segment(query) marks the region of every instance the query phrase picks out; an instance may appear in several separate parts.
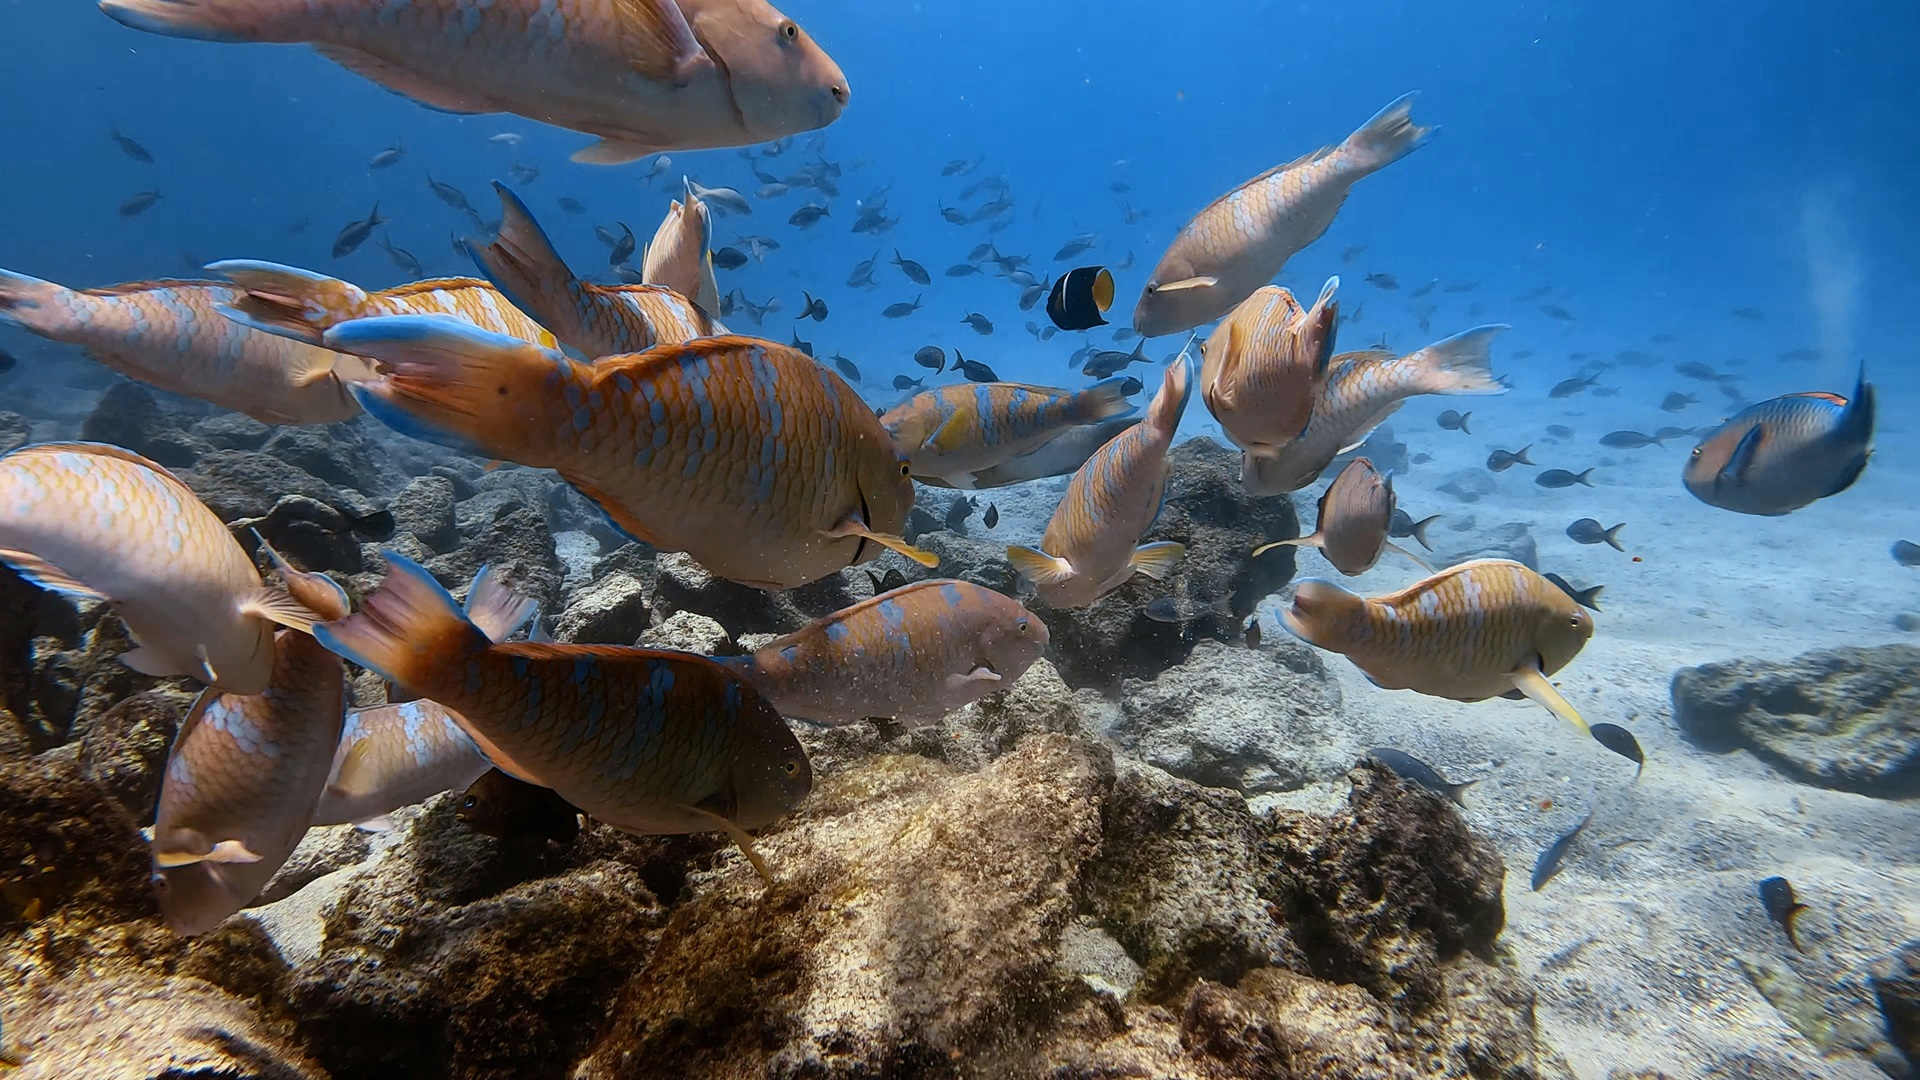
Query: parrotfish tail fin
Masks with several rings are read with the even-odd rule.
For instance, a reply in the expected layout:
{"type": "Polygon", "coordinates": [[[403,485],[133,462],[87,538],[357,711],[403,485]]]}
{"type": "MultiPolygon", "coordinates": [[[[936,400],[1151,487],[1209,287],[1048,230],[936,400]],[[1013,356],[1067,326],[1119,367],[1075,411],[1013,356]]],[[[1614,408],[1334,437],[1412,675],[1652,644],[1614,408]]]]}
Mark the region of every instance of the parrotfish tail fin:
{"type": "Polygon", "coordinates": [[[292,599],[312,613],[300,629],[310,629],[313,621],[329,621],[343,618],[351,611],[348,595],[340,585],[324,574],[299,571],[292,567],[279,552],[256,531],[254,535],[276,571],[281,576],[292,599]]]}
{"type": "Polygon", "coordinates": [[[1512,674],[1516,689],[1557,716],[1571,724],[1583,735],[1591,735],[1588,724],[1575,708],[1563,697],[1542,672],[1536,660],[1530,660],[1512,674]]]}
{"type": "Polygon", "coordinates": [[[1319,579],[1307,579],[1296,584],[1292,603],[1280,613],[1281,624],[1293,635],[1314,646],[1340,652],[1352,640],[1355,628],[1365,615],[1365,599],[1333,583],[1319,579]]]}
{"type": "Polygon", "coordinates": [[[41,336],[56,339],[76,328],[81,309],[91,301],[85,294],[76,292],[58,284],[0,269],[0,323],[11,324],[41,336]]]}
{"type": "Polygon", "coordinates": [[[1621,531],[1627,523],[1623,522],[1603,532],[1603,540],[1616,550],[1624,552],[1624,548],[1618,538],[1621,531]]]}
{"type": "MultiPolygon", "coordinates": [[[[434,315],[403,315],[354,320],[327,330],[326,347],[379,361],[385,377],[350,386],[354,395],[372,416],[399,432],[456,449],[536,467],[548,467],[556,409],[564,408],[563,388],[586,380],[589,370],[560,353],[482,329],[453,317],[434,315]]],[[[569,424],[575,410],[566,409],[569,424]]]]}
{"type": "Polygon", "coordinates": [[[1385,544],[1385,549],[1396,553],[1410,561],[1431,575],[1436,569],[1418,555],[1388,540],[1385,544]]]}
{"type": "Polygon", "coordinates": [[[1840,445],[1857,448],[1858,454],[1839,475],[1833,487],[1826,495],[1836,495],[1850,488],[1863,472],[1871,453],[1871,444],[1876,422],[1876,398],[1874,386],[1866,381],[1863,361],[1857,380],[1854,394],[1842,414],[1834,436],[1840,445]]]}
{"type": "Polygon", "coordinates": [[[209,264],[206,269],[227,278],[247,292],[244,297],[219,309],[226,317],[263,332],[319,345],[326,327],[352,318],[367,304],[367,293],[351,283],[299,268],[252,260],[229,260],[209,264]]]}
{"type": "Polygon", "coordinates": [[[1419,126],[1411,119],[1411,109],[1418,92],[1408,93],[1388,104],[1345,140],[1340,147],[1343,164],[1363,176],[1378,170],[1410,154],[1425,144],[1440,128],[1419,126]]]}
{"type": "Polygon", "coordinates": [[[422,566],[391,550],[383,552],[391,567],[382,584],[362,599],[359,611],[343,619],[315,626],[312,633],[322,646],[400,686],[412,688],[432,687],[448,667],[490,647],[486,634],[467,619],[457,602],[422,566]]]}
{"type": "Polygon", "coordinates": [[[1134,407],[1126,398],[1127,385],[1130,380],[1128,376],[1114,376],[1095,383],[1077,394],[1078,404],[1085,416],[1080,423],[1095,423],[1128,413],[1134,407]]]}
{"type": "Polygon", "coordinates": [[[1072,577],[1074,570],[1066,559],[1052,557],[1036,549],[1019,546],[1010,546],[1007,550],[1007,557],[1014,570],[1020,575],[1037,585],[1048,585],[1060,583],[1072,577]]]}
{"type": "Polygon", "coordinates": [[[1427,535],[1428,530],[1433,523],[1441,519],[1442,515],[1435,514],[1411,525],[1411,537],[1430,553],[1433,549],[1427,535]]]}
{"type": "Polygon", "coordinates": [[[1164,541],[1140,545],[1131,556],[1129,565],[1134,572],[1142,574],[1157,582],[1165,580],[1184,556],[1186,549],[1184,544],[1171,541],[1164,541]]]}
{"type": "Polygon", "coordinates": [[[1144,423],[1167,439],[1171,439],[1178,425],[1190,398],[1194,380],[1192,366],[1188,353],[1195,336],[1190,334],[1187,344],[1167,369],[1162,386],[1149,405],[1144,423]]]}
{"type": "Polygon", "coordinates": [[[1507,388],[1495,379],[1491,370],[1490,346],[1494,337],[1510,327],[1503,324],[1491,324],[1473,328],[1429,345],[1402,359],[1417,365],[1415,376],[1416,393],[1459,395],[1488,395],[1505,393],[1507,388]]]}
{"type": "Polygon", "coordinates": [[[524,202],[508,187],[495,181],[494,188],[501,202],[502,216],[498,234],[491,243],[468,242],[468,251],[479,270],[513,305],[564,340],[580,340],[591,314],[584,308],[588,302],[575,277],[524,202]]]}
{"type": "Polygon", "coordinates": [[[476,574],[470,587],[465,607],[465,617],[495,643],[503,641],[538,615],[539,604],[536,600],[516,594],[490,566],[483,566],[476,574]]]}
{"type": "Polygon", "coordinates": [[[101,11],[127,27],[165,36],[226,43],[275,40],[263,33],[268,17],[261,9],[280,5],[262,4],[255,0],[100,0],[101,11]]]}

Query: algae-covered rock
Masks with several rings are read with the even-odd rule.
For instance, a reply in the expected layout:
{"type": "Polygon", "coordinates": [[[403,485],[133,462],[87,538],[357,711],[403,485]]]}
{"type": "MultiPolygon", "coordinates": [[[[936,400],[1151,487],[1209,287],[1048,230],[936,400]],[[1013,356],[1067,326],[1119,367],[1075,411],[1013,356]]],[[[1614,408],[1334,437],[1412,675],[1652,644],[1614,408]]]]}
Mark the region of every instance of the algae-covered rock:
{"type": "Polygon", "coordinates": [[[560,642],[603,643],[629,645],[636,643],[649,627],[648,588],[643,581],[623,571],[613,571],[573,593],[554,623],[553,638],[560,642]]]}
{"type": "Polygon", "coordinates": [[[1707,749],[1721,751],[1744,748],[1802,782],[1884,797],[1905,797],[1920,793],[1920,649],[1906,644],[1817,650],[1786,661],[1734,660],[1679,670],[1671,682],[1675,723],[1688,738],[1707,749]]]}

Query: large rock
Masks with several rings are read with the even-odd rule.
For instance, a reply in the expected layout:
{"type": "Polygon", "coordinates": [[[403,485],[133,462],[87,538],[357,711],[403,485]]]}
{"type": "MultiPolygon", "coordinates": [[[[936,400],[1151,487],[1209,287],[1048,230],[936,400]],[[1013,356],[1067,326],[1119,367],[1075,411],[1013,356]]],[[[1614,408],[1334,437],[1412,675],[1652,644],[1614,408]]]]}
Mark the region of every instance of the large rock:
{"type": "Polygon", "coordinates": [[[545,612],[558,608],[564,575],[545,516],[537,510],[521,505],[514,505],[454,551],[433,558],[424,565],[442,584],[459,593],[483,566],[494,568],[517,593],[537,599],[545,612]]]}
{"type": "Polygon", "coordinates": [[[1316,649],[1285,637],[1269,647],[1251,650],[1242,645],[1202,640],[1184,661],[1151,681],[1129,680],[1125,685],[1117,721],[1107,732],[1126,752],[1171,773],[1206,786],[1235,788],[1249,795],[1293,789],[1338,777],[1366,748],[1342,719],[1341,696],[1316,649]]]}
{"type": "Polygon", "coordinates": [[[813,619],[841,610],[855,602],[845,571],[796,588],[777,591],[760,590],[716,577],[685,553],[676,552],[657,555],[657,589],[652,604],[663,617],[679,611],[694,612],[716,620],[735,638],[750,634],[791,632],[813,619]]]}
{"type": "Polygon", "coordinates": [[[1515,561],[1533,569],[1539,569],[1537,544],[1526,523],[1509,522],[1494,527],[1484,534],[1470,539],[1461,547],[1438,554],[1435,558],[1435,565],[1445,567],[1476,559],[1505,559],[1515,561]]]}
{"type": "Polygon", "coordinates": [[[331,425],[284,426],[276,428],[261,450],[323,481],[350,490],[392,495],[409,481],[411,473],[425,470],[407,468],[411,456],[418,465],[421,452],[435,458],[446,452],[418,441],[393,439],[379,424],[365,418],[331,425]]]}
{"type": "Polygon", "coordinates": [[[1289,583],[1295,571],[1295,549],[1281,546],[1253,559],[1251,552],[1262,543],[1299,536],[1298,520],[1290,497],[1249,497],[1238,480],[1239,455],[1204,437],[1178,444],[1168,455],[1169,477],[1161,514],[1142,542],[1173,540],[1186,544],[1187,552],[1167,581],[1157,582],[1138,575],[1089,606],[1077,609],[1035,608],[1049,626],[1053,650],[1062,674],[1070,685],[1118,689],[1124,679],[1149,679],[1184,660],[1198,639],[1238,640],[1246,619],[1261,599],[1289,583]],[[1180,623],[1157,622],[1144,613],[1147,605],[1161,596],[1172,596],[1197,610],[1195,617],[1180,623]]]}
{"type": "Polygon", "coordinates": [[[1920,649],[1906,644],[1819,650],[1786,661],[1734,660],[1678,670],[1671,683],[1675,723],[1690,740],[1711,751],[1746,749],[1802,782],[1884,797],[1909,797],[1920,793],[1920,649]]]}
{"type": "Polygon", "coordinates": [[[262,452],[238,450],[215,450],[201,456],[190,471],[180,473],[180,478],[224,521],[264,518],[283,495],[300,495],[331,507],[354,522],[366,522],[372,535],[391,532],[391,517],[358,491],[323,480],[275,456],[262,452]]]}
{"type": "Polygon", "coordinates": [[[553,636],[557,642],[634,645],[651,625],[647,599],[648,587],[644,582],[623,571],[614,571],[573,593],[554,623],[553,636]]]}
{"type": "Polygon", "coordinates": [[[436,552],[448,551],[456,546],[459,538],[455,520],[456,487],[452,480],[444,476],[430,475],[413,479],[397,494],[389,505],[396,531],[411,533],[422,543],[436,552]]]}

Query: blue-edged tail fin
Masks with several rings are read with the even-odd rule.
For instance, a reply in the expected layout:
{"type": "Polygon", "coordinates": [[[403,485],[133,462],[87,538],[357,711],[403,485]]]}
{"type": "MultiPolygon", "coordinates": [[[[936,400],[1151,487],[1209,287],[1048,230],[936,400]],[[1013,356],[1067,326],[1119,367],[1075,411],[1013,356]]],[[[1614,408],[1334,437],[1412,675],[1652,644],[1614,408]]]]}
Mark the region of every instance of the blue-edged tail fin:
{"type": "Polygon", "coordinates": [[[417,691],[431,691],[445,673],[491,645],[485,633],[468,619],[457,602],[423,567],[395,551],[386,550],[390,571],[379,587],[362,599],[359,610],[346,618],[314,626],[312,633],[322,646],[400,686],[417,691]]]}

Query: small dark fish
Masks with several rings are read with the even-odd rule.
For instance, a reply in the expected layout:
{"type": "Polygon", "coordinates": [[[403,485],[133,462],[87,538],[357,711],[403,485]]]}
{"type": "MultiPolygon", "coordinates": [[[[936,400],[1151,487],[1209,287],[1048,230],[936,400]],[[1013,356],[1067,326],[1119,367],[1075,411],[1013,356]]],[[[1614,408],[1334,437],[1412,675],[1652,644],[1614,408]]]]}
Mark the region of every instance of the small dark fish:
{"type": "Polygon", "coordinates": [[[153,164],[154,160],[149,151],[138,142],[120,132],[116,127],[110,127],[110,136],[126,156],[137,162],[148,164],[153,164]]]}
{"type": "Polygon", "coordinates": [[[726,246],[712,252],[713,265],[719,269],[730,271],[738,269],[748,263],[749,257],[745,252],[731,246],[726,246]]]}
{"type": "Polygon", "coordinates": [[[792,336],[791,346],[799,350],[809,357],[814,357],[815,355],[813,343],[798,338],[797,331],[795,331],[792,336]]]}
{"type": "Polygon", "coordinates": [[[956,349],[956,359],[955,369],[959,371],[970,381],[985,383],[999,381],[997,374],[987,365],[981,362],[963,359],[956,349]]]}
{"type": "Polygon", "coordinates": [[[284,231],[287,236],[301,235],[306,231],[310,224],[310,219],[305,216],[289,224],[284,231]]]}
{"type": "Polygon", "coordinates": [[[1548,435],[1558,438],[1569,438],[1574,434],[1571,428],[1562,424],[1552,424],[1546,426],[1545,430],[1548,435]]]}
{"type": "Polygon", "coordinates": [[[796,316],[796,321],[810,318],[814,321],[821,322],[828,316],[828,308],[823,300],[812,297],[810,293],[803,290],[803,296],[806,300],[806,304],[801,313],[796,316]]]}
{"type": "Polygon", "coordinates": [[[1575,321],[1575,316],[1562,307],[1555,305],[1544,305],[1539,309],[1549,317],[1561,321],[1575,321]]]}
{"type": "Polygon", "coordinates": [[[451,185],[435,181],[428,172],[426,181],[432,193],[445,204],[460,212],[472,212],[472,208],[466,196],[458,189],[451,185]]]}
{"type": "Polygon", "coordinates": [[[1684,394],[1677,392],[1670,392],[1665,397],[1660,406],[1661,410],[1672,413],[1676,413],[1697,402],[1697,397],[1692,394],[1684,394]]]}
{"type": "Polygon", "coordinates": [[[1596,519],[1588,517],[1576,520],[1564,531],[1568,537],[1583,545],[1592,545],[1604,543],[1619,551],[1624,551],[1624,547],[1619,543],[1618,534],[1626,523],[1622,522],[1610,528],[1605,527],[1596,519]]]}
{"type": "Polygon", "coordinates": [[[1116,291],[1112,274],[1104,266],[1077,267],[1063,275],[1054,283],[1047,300],[1046,312],[1056,327],[1065,330],[1085,330],[1107,323],[1102,316],[1111,306],[1116,291]]]}
{"type": "Polygon", "coordinates": [[[1542,285],[1512,298],[1514,303],[1524,303],[1543,298],[1551,292],[1553,287],[1549,285],[1542,285]]]}
{"type": "Polygon", "coordinates": [[[944,177],[963,175],[972,171],[979,163],[979,159],[971,160],[955,159],[948,162],[943,168],[941,174],[944,177]]]}
{"type": "Polygon", "coordinates": [[[937,373],[944,369],[946,361],[945,352],[936,346],[930,345],[921,348],[916,351],[913,358],[916,363],[937,373]]]}
{"type": "Polygon", "coordinates": [[[1685,377],[1707,382],[1717,381],[1720,377],[1710,366],[1698,361],[1684,361],[1674,366],[1675,371],[1685,377]]]}
{"type": "Polygon", "coordinates": [[[1109,183],[1109,190],[1115,194],[1126,194],[1132,190],[1131,186],[1123,181],[1116,180],[1109,183]]]}
{"type": "Polygon", "coordinates": [[[1424,548],[1429,551],[1434,550],[1426,535],[1429,527],[1443,516],[1436,514],[1415,522],[1404,510],[1396,507],[1390,518],[1389,527],[1389,536],[1396,539],[1410,537],[1416,540],[1424,548]]]}
{"type": "Polygon", "coordinates": [[[997,254],[993,244],[988,241],[977,245],[969,252],[967,259],[971,262],[977,262],[997,254]]]}
{"type": "Polygon", "coordinates": [[[455,813],[457,819],[475,831],[496,838],[508,840],[552,841],[564,845],[573,841],[580,833],[579,810],[554,791],[516,779],[497,769],[491,769],[467,788],[455,813]]]}
{"type": "Polygon", "coordinates": [[[1614,753],[1636,763],[1636,781],[1644,770],[1645,756],[1640,744],[1628,729],[1612,723],[1601,722],[1590,725],[1590,731],[1595,740],[1614,753]]]}
{"type": "Polygon", "coordinates": [[[1762,880],[1758,885],[1758,894],[1770,919],[1782,928],[1790,942],[1797,952],[1805,952],[1797,937],[1796,922],[1799,915],[1807,909],[1808,905],[1798,902],[1792,885],[1785,877],[1775,876],[1762,880]]]}
{"type": "Polygon", "coordinates": [[[898,267],[905,276],[917,284],[925,286],[930,284],[931,280],[930,276],[923,266],[915,261],[904,258],[897,248],[891,264],[898,267]]]}
{"type": "Polygon", "coordinates": [[[968,325],[982,336],[992,335],[994,329],[993,325],[987,317],[978,313],[969,313],[960,321],[964,324],[968,325]]]}
{"type": "Polygon", "coordinates": [[[1471,411],[1463,413],[1449,408],[1438,415],[1436,421],[1439,427],[1444,430],[1456,430],[1467,434],[1471,434],[1469,423],[1471,411]]]}
{"type": "Polygon", "coordinates": [[[1092,249],[1101,242],[1097,234],[1088,233],[1074,237],[1060,247],[1054,257],[1054,261],[1065,261],[1092,249]]]}
{"type": "Polygon", "coordinates": [[[949,267],[945,272],[945,277],[956,278],[970,276],[980,273],[979,268],[971,263],[960,263],[949,267]]]}
{"type": "Polygon", "coordinates": [[[809,203],[793,211],[788,218],[788,223],[802,229],[809,228],[819,222],[822,218],[830,216],[829,207],[823,204],[809,203]]]}
{"type": "Polygon", "coordinates": [[[542,172],[537,165],[516,162],[509,167],[509,174],[516,183],[522,186],[528,185],[536,181],[542,172]]]}
{"type": "Polygon", "coordinates": [[[891,319],[903,318],[911,315],[921,307],[921,297],[917,296],[915,301],[910,303],[904,302],[897,302],[886,307],[882,313],[883,317],[891,319]]]}
{"type": "Polygon", "coordinates": [[[1417,465],[1429,463],[1434,460],[1433,455],[1423,451],[1415,454],[1409,459],[1410,464],[1417,465]]]}
{"type": "Polygon", "coordinates": [[[1131,353],[1125,353],[1114,350],[1094,350],[1080,369],[1084,375],[1097,379],[1102,379],[1112,376],[1135,362],[1144,363],[1150,362],[1144,353],[1144,338],[1131,353]]]}
{"type": "Polygon", "coordinates": [[[1432,292],[1437,288],[1439,283],[1437,278],[1416,288],[1409,293],[1409,298],[1416,299],[1424,297],[1432,292]]]}
{"type": "Polygon", "coordinates": [[[855,363],[849,359],[837,354],[831,358],[840,374],[850,382],[857,383],[862,381],[861,372],[855,363]]]}
{"type": "Polygon", "coordinates": [[[941,216],[950,224],[959,225],[964,225],[968,223],[967,215],[959,209],[946,207],[942,203],[939,207],[941,216]]]}
{"type": "Polygon", "coordinates": [[[1527,455],[1530,444],[1517,451],[1510,452],[1499,449],[1494,449],[1487,460],[1486,467],[1493,472],[1503,472],[1516,464],[1535,465],[1527,455]]]}
{"type": "Polygon", "coordinates": [[[1260,646],[1262,637],[1261,624],[1257,616],[1253,616],[1246,625],[1243,632],[1243,640],[1247,648],[1257,650],[1260,646]]]}
{"type": "Polygon", "coordinates": [[[1388,273],[1369,273],[1363,280],[1379,289],[1390,291],[1400,288],[1396,278],[1388,273]]]}
{"type": "Polygon", "coordinates": [[[1531,889],[1537,892],[1557,874],[1561,863],[1577,837],[1592,819],[1591,810],[1575,827],[1557,839],[1542,852],[1534,867],[1531,879],[1531,889]]]}
{"type": "Polygon", "coordinates": [[[990,530],[996,528],[999,521],[999,516],[996,504],[990,504],[982,518],[982,522],[985,527],[990,530]]]}
{"type": "Polygon", "coordinates": [[[1554,584],[1579,604],[1597,612],[1601,610],[1598,605],[1598,599],[1605,589],[1605,585],[1597,585],[1584,590],[1577,590],[1564,578],[1553,572],[1546,572],[1543,577],[1554,584]]]}
{"type": "Polygon", "coordinates": [[[1480,782],[1478,779],[1460,783],[1449,782],[1428,764],[1413,756],[1392,748],[1378,747],[1368,750],[1368,755],[1399,777],[1444,797],[1461,807],[1465,807],[1463,792],[1480,782]]]}
{"type": "Polygon", "coordinates": [[[1608,433],[1599,440],[1602,445],[1614,448],[1641,448],[1651,445],[1664,445],[1664,438],[1630,430],[1619,430],[1608,433]]]}
{"type": "Polygon", "coordinates": [[[947,530],[965,535],[965,523],[974,511],[974,505],[969,497],[961,496],[950,505],[942,521],[947,530]]]}
{"type": "Polygon", "coordinates": [[[872,571],[867,571],[873,591],[876,596],[894,589],[906,587],[908,582],[903,572],[897,568],[890,568],[883,574],[877,574],[872,571]]]}
{"type": "Polygon", "coordinates": [[[1569,397],[1583,392],[1597,382],[1598,373],[1584,378],[1571,378],[1557,383],[1549,392],[1549,397],[1557,399],[1569,397]]]}
{"type": "Polygon", "coordinates": [[[380,237],[381,246],[395,266],[414,279],[424,278],[424,269],[418,259],[409,252],[392,244],[390,239],[383,232],[380,237]]]}
{"type": "Polygon", "coordinates": [[[1044,281],[1024,287],[1018,305],[1021,311],[1029,311],[1048,294],[1048,285],[1044,281]]]}
{"type": "Polygon", "coordinates": [[[1765,320],[1765,313],[1760,309],[1750,306],[1732,307],[1731,314],[1737,317],[1751,321],[1759,322],[1765,320]]]}
{"type": "Polygon", "coordinates": [[[570,196],[561,196],[556,201],[557,205],[566,213],[574,215],[583,215],[587,209],[581,201],[570,196]]]}
{"type": "Polygon", "coordinates": [[[1169,624],[1177,624],[1189,622],[1221,609],[1222,605],[1219,601],[1210,603],[1187,598],[1164,595],[1154,599],[1142,608],[1142,613],[1153,621],[1169,624]]]}
{"type": "Polygon", "coordinates": [[[1446,284],[1441,291],[1448,294],[1462,294],[1470,292],[1477,288],[1477,282],[1458,282],[1446,284]]]}
{"type": "Polygon", "coordinates": [[[622,230],[621,234],[616,240],[609,254],[609,265],[620,265],[630,260],[637,248],[637,241],[631,229],[623,222],[617,222],[622,230]]]}
{"type": "Polygon", "coordinates": [[[332,257],[336,259],[341,258],[357,249],[371,236],[375,228],[387,223],[389,219],[381,218],[378,213],[377,202],[367,218],[349,223],[338,233],[332,248],[332,257]]]}
{"type": "Polygon", "coordinates": [[[163,197],[158,190],[152,190],[135,194],[121,203],[118,209],[118,214],[124,218],[130,218],[144,213],[157,203],[163,197]]]}
{"type": "Polygon", "coordinates": [[[1920,566],[1920,544],[1901,539],[1894,542],[1891,550],[1892,556],[1896,562],[1903,566],[1912,567],[1920,566]]]}
{"type": "Polygon", "coordinates": [[[1536,476],[1536,484],[1548,488],[1564,488],[1579,484],[1590,487],[1594,486],[1588,478],[1595,468],[1589,468],[1577,474],[1561,469],[1549,469],[1536,476]]]}
{"type": "Polygon", "coordinates": [[[1655,440],[1662,443],[1666,441],[1695,434],[1695,430],[1669,425],[1658,429],[1652,436],[1655,440]]]}
{"type": "Polygon", "coordinates": [[[892,384],[895,389],[901,391],[918,390],[924,387],[924,380],[910,378],[904,374],[893,376],[892,384]]]}

